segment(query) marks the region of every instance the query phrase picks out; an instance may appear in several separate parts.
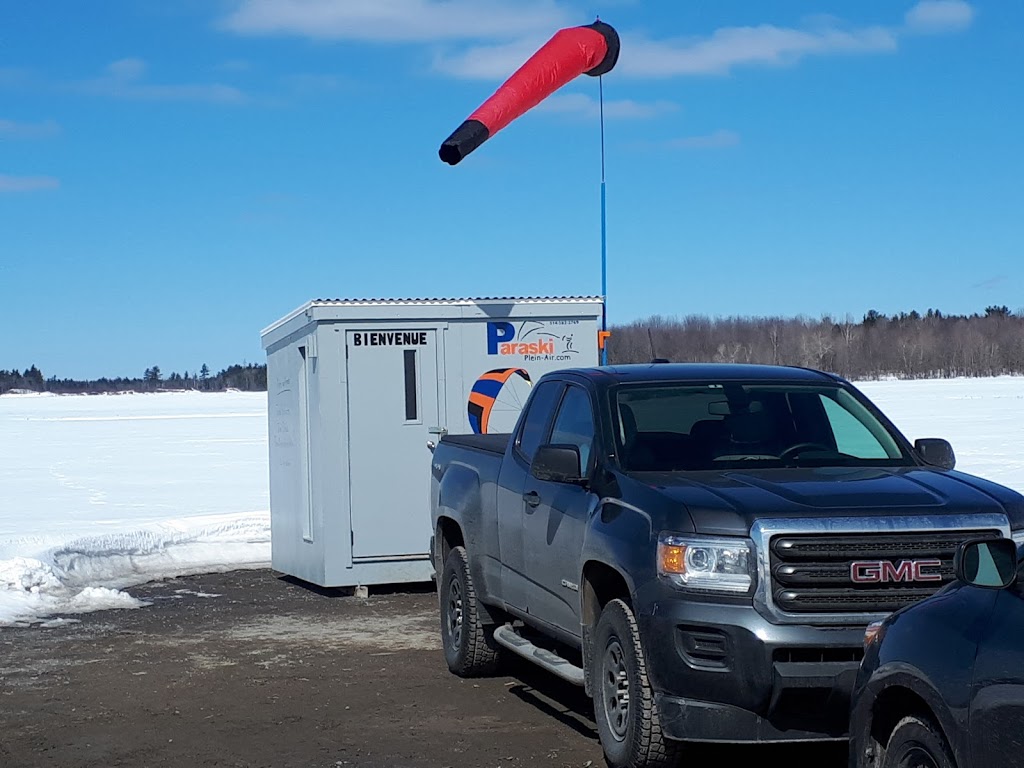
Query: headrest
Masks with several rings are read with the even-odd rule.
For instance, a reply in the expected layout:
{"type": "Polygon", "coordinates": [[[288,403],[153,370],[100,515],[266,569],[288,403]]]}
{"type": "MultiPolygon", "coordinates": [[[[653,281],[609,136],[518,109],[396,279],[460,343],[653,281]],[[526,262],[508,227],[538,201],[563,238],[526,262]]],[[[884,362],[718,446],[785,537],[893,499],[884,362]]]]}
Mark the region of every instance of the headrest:
{"type": "Polygon", "coordinates": [[[772,421],[766,412],[758,404],[758,408],[743,412],[730,415],[726,419],[731,441],[737,443],[764,443],[772,439],[774,433],[772,421]]]}

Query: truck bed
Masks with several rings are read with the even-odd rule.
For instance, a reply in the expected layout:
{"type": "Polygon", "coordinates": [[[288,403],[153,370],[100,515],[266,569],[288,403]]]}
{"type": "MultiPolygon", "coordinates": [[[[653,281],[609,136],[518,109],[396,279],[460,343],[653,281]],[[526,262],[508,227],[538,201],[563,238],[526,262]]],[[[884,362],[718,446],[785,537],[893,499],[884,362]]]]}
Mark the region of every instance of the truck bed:
{"type": "Polygon", "coordinates": [[[511,438],[511,433],[500,433],[498,434],[489,434],[447,435],[442,438],[442,442],[447,444],[474,449],[489,453],[503,455],[511,438]]]}

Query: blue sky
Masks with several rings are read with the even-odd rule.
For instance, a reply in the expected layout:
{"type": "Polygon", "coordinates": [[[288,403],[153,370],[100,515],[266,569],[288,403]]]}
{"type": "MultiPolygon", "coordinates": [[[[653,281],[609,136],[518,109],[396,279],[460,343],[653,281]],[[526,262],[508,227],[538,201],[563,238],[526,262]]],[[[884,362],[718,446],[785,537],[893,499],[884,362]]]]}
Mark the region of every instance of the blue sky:
{"type": "Polygon", "coordinates": [[[556,30],[601,18],[618,28],[624,43],[617,68],[605,78],[609,236],[609,318],[614,324],[656,314],[843,314],[935,307],[951,312],[981,311],[988,303],[1024,307],[1024,160],[1020,73],[1024,71],[1024,4],[999,0],[812,2],[569,0],[111,0],[92,2],[5,2],[0,15],[0,368],[40,366],[47,376],[137,375],[155,363],[165,372],[264,360],[258,331],[312,297],[591,294],[600,291],[598,83],[584,76],[501,132],[455,168],[439,162],[439,143],[556,30]]]}

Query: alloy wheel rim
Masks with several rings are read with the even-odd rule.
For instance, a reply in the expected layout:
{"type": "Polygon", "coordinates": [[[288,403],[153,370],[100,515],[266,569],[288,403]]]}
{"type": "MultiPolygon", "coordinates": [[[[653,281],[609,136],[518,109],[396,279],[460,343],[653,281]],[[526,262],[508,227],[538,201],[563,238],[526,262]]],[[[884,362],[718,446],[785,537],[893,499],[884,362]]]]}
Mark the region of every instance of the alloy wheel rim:
{"type": "Polygon", "coordinates": [[[624,740],[628,729],[630,704],[628,672],[626,668],[624,652],[618,640],[613,638],[606,648],[602,673],[602,689],[605,718],[613,736],[620,741],[624,740]]]}
{"type": "Polygon", "coordinates": [[[458,581],[452,581],[448,593],[448,610],[447,614],[448,624],[448,632],[451,646],[454,650],[458,651],[461,645],[463,618],[463,601],[461,587],[458,581]]]}

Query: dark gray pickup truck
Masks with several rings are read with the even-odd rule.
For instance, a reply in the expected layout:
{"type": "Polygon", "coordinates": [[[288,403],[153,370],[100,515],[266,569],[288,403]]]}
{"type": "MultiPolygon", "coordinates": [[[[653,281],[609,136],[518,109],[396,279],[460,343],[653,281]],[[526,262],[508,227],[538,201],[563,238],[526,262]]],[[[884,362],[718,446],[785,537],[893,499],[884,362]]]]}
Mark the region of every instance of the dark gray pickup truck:
{"type": "Polygon", "coordinates": [[[847,738],[849,697],[862,654],[867,624],[935,592],[954,579],[953,556],[959,541],[982,536],[1023,538],[1024,497],[1004,487],[953,470],[953,450],[944,440],[918,440],[913,446],[851,383],[827,373],[788,367],[657,364],[570,370],[544,376],[534,387],[513,435],[444,436],[433,450],[431,499],[444,652],[449,668],[462,677],[493,673],[503,653],[514,652],[581,686],[593,697],[597,729],[610,766],[672,765],[688,741],[764,742],[847,738]]]}

